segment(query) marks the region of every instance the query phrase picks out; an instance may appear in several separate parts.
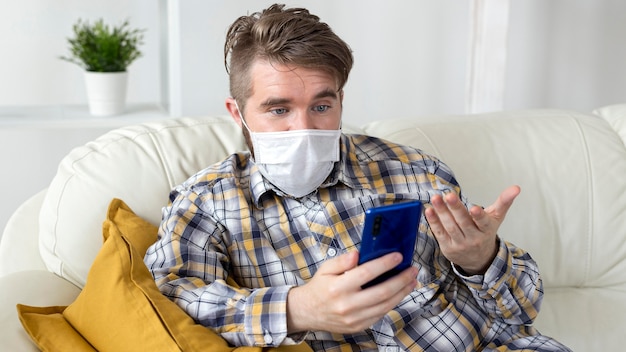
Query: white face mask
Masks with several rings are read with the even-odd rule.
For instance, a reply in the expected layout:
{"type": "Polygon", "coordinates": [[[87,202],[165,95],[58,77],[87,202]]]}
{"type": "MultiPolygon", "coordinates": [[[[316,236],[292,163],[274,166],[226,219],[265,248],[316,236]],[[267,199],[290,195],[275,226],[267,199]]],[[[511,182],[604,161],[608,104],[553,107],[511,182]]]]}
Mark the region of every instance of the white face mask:
{"type": "Polygon", "coordinates": [[[283,192],[296,198],[309,194],[316,190],[328,176],[332,170],[335,162],[340,160],[340,140],[341,130],[300,130],[276,132],[251,132],[245,121],[239,109],[242,123],[250,134],[254,151],[254,159],[262,175],[269,181],[283,192]]]}

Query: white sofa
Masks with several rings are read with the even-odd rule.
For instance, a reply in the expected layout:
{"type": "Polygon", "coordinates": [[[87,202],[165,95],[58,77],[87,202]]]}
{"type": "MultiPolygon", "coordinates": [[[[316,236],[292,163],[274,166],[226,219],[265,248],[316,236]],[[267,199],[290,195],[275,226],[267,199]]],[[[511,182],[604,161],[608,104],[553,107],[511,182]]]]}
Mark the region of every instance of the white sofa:
{"type": "MultiPolygon", "coordinates": [[[[348,132],[363,132],[421,148],[440,157],[452,167],[467,195],[476,204],[490,204],[504,187],[517,183],[523,189],[499,233],[502,237],[529,251],[542,269],[546,297],[535,326],[543,333],[556,338],[576,351],[618,351],[623,349],[622,339],[626,318],[626,105],[615,105],[596,110],[594,114],[557,110],[528,110],[457,116],[441,116],[382,120],[357,128],[343,128],[348,132]]],[[[154,224],[159,223],[161,207],[166,204],[170,189],[198,170],[244,147],[239,128],[227,118],[173,119],[115,130],[71,152],[61,163],[57,174],[48,188],[35,195],[16,210],[5,229],[0,245],[0,351],[36,350],[18,320],[15,305],[21,303],[36,306],[69,305],[79,293],[91,264],[102,243],[101,226],[110,200],[115,197],[123,199],[136,213],[154,224]]]]}

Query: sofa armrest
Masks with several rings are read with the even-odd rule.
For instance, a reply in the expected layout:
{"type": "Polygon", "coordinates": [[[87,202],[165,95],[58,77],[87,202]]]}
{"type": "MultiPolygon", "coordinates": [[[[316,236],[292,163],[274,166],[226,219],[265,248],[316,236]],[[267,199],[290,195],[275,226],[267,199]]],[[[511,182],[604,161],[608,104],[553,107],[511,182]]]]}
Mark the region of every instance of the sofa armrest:
{"type": "Polygon", "coordinates": [[[0,351],[39,351],[23,328],[19,320],[16,307],[17,303],[33,306],[65,306],[71,304],[80,293],[80,289],[66,280],[50,272],[41,270],[33,270],[29,271],[17,272],[0,277],[0,351]],[[46,294],[41,294],[44,289],[46,294]]]}
{"type": "Polygon", "coordinates": [[[10,218],[7,223],[0,241],[0,277],[7,275],[14,272],[28,270],[47,270],[39,251],[39,213],[46,191],[43,190],[33,196],[20,205],[10,218]]]}

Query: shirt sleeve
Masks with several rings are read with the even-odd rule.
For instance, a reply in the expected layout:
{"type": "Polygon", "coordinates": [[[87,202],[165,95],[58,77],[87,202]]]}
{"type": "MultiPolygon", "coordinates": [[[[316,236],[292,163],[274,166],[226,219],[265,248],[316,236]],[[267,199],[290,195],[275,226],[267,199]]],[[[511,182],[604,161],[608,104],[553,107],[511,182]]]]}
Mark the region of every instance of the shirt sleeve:
{"type": "Polygon", "coordinates": [[[149,248],[145,257],[145,263],[152,273],[161,292],[173,301],[197,322],[214,330],[233,346],[277,346],[283,344],[297,343],[305,337],[298,335],[296,339],[287,335],[286,300],[290,286],[280,286],[255,289],[242,288],[229,276],[228,269],[229,265],[228,244],[222,235],[224,230],[216,220],[201,209],[199,196],[189,191],[175,195],[176,191],[172,195],[172,203],[164,209],[158,241],[149,248]]]}
{"type": "Polygon", "coordinates": [[[496,257],[484,275],[465,276],[453,265],[455,273],[466,283],[474,298],[486,313],[497,319],[503,320],[506,324],[519,325],[528,325],[532,324],[540,309],[543,297],[543,285],[537,265],[528,253],[516,247],[512,244],[501,240],[498,252],[496,257]]]}

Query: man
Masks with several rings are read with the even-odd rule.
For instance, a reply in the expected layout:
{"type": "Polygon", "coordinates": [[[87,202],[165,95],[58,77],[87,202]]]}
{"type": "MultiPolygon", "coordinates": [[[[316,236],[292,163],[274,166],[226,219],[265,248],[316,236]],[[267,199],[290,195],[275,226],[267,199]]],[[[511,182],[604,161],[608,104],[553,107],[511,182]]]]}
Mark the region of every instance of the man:
{"type": "Polygon", "coordinates": [[[462,351],[492,349],[557,351],[568,349],[531,327],[542,300],[542,286],[537,267],[528,254],[497,237],[496,232],[520,189],[514,186],[504,190],[494,204],[484,209],[470,204],[463,196],[451,170],[439,160],[420,151],[367,136],[341,134],[343,89],[354,61],[349,47],[315,16],[304,9],[287,9],[282,5],[274,5],[263,11],[237,19],[226,34],[225,57],[232,97],[226,99],[226,107],[243,132],[251,152],[238,153],[196,174],[173,191],[159,231],[159,240],[148,250],[145,260],[162,292],[200,323],[215,330],[232,345],[273,346],[305,342],[315,350],[462,351]],[[375,206],[400,202],[415,198],[428,204],[418,232],[412,267],[379,284],[362,290],[361,286],[401,262],[400,253],[393,253],[357,266],[365,210],[375,206]]]}

